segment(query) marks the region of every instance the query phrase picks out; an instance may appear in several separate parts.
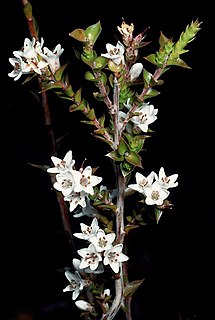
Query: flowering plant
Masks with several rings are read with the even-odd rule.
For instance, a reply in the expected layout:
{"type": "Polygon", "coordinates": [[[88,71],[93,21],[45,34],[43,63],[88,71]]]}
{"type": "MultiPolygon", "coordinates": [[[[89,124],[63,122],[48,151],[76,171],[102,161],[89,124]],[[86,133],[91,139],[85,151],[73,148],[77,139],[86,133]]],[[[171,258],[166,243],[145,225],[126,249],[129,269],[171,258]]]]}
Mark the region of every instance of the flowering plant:
{"type": "Polygon", "coordinates": [[[22,48],[13,52],[13,57],[8,59],[14,69],[7,75],[17,81],[24,75],[26,83],[37,77],[39,88],[39,93],[44,110],[46,123],[51,124],[47,93],[52,92],[69,104],[68,111],[82,113],[83,118],[82,122],[93,127],[93,135],[107,146],[107,152],[103,155],[108,158],[112,171],[111,181],[105,181],[100,172],[101,166],[94,168],[85,160],[79,165],[71,149],[61,156],[56,153],[56,142],[50,127],[51,160],[49,164],[41,167],[50,175],[57,198],[65,229],[71,237],[78,238],[84,246],[79,248],[69,267],[65,266],[65,277],[70,283],[61,290],[71,292],[73,301],[85,319],[113,319],[123,312],[127,320],[132,319],[131,302],[134,294],[144,279],[129,280],[129,255],[127,251],[128,234],[145,225],[145,216],[149,214],[158,224],[163,213],[171,209],[170,189],[178,186],[178,174],[167,174],[163,166],[158,172],[146,170],[143,166],[143,152],[148,139],[153,136],[152,124],[158,119],[158,109],[149,101],[161,93],[154,87],[160,87],[164,82],[161,78],[168,70],[175,66],[189,69],[187,63],[180,56],[188,51],[187,45],[194,40],[201,23],[197,20],[191,22],[181,34],[177,41],[168,38],[161,31],[158,51],[144,57],[144,61],[140,61],[140,50],[151,43],[145,41],[147,29],[135,36],[134,31],[134,23],[129,24],[123,19],[121,24],[117,29],[121,37],[114,45],[108,42],[100,54],[96,48],[96,42],[102,31],[100,20],[84,29],[78,28],[69,33],[70,38],[81,43],[81,50],[75,49],[76,57],[88,67],[84,77],[96,90],[93,94],[94,102],[89,102],[83,95],[82,87],[76,91],[70,81],[67,69],[68,63],[61,66],[60,58],[64,51],[59,43],[52,51],[44,46],[45,40],[39,37],[37,24],[29,1],[23,1],[24,11],[29,27],[31,39],[25,38],[22,48]],[[71,233],[70,218],[80,219],[80,232],[71,233]],[[151,66],[148,72],[147,63],[151,66]],[[104,107],[102,114],[99,108],[104,107]]]}

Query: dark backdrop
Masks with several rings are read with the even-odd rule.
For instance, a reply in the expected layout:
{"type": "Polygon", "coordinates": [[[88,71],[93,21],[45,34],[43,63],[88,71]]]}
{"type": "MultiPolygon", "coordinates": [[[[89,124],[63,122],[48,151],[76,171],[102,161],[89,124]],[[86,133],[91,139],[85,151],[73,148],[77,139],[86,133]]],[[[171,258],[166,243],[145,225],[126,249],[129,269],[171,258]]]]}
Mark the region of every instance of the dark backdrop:
{"type": "MultiPolygon", "coordinates": [[[[133,22],[135,26],[135,35],[150,26],[146,40],[153,42],[145,49],[149,53],[156,51],[160,30],[169,38],[177,39],[186,26],[197,18],[202,21],[201,30],[194,41],[188,46],[189,52],[182,57],[192,69],[172,68],[163,78],[165,82],[161,89],[161,95],[151,100],[159,110],[159,116],[155,126],[155,137],[148,143],[145,167],[156,171],[163,165],[169,173],[179,173],[179,185],[173,192],[174,207],[170,214],[164,215],[157,226],[151,224],[130,235],[130,258],[133,262],[131,269],[131,279],[146,278],[143,284],[135,294],[136,301],[133,305],[135,320],[204,320],[211,319],[214,273],[213,263],[214,257],[214,166],[213,116],[214,94],[211,87],[214,63],[213,59],[211,23],[211,6],[206,2],[198,4],[175,2],[170,4],[164,1],[157,4],[153,2],[114,3],[106,1],[81,3],[82,2],[58,1],[31,1],[35,15],[40,27],[40,33],[49,49],[60,43],[65,49],[61,59],[62,63],[71,59],[71,83],[81,84],[80,76],[81,70],[76,63],[72,49],[76,42],[67,35],[77,27],[84,28],[100,20],[103,32],[97,43],[98,52],[105,52],[105,42],[115,43],[118,34],[116,27],[121,25],[122,16],[128,24],[133,22]]],[[[52,319],[65,320],[79,317],[79,312],[75,309],[70,295],[62,292],[67,283],[63,273],[63,268],[71,265],[71,258],[75,255],[63,230],[62,223],[48,177],[46,173],[27,164],[48,164],[50,157],[46,132],[41,109],[25,85],[21,85],[22,80],[15,82],[6,75],[11,69],[8,59],[23,43],[25,37],[29,37],[28,27],[22,11],[22,1],[11,1],[2,6],[1,74],[2,100],[2,170],[3,176],[1,218],[1,319],[21,319],[21,312],[29,312],[39,319],[52,319]]],[[[97,148],[105,152],[104,146],[89,135],[90,129],[84,125],[80,131],[75,130],[81,118],[79,114],[70,114],[62,101],[51,96],[53,127],[56,139],[66,134],[58,154],[63,156],[70,147],[76,157],[86,157],[92,165],[98,166],[100,159],[97,152],[97,148]]]]}

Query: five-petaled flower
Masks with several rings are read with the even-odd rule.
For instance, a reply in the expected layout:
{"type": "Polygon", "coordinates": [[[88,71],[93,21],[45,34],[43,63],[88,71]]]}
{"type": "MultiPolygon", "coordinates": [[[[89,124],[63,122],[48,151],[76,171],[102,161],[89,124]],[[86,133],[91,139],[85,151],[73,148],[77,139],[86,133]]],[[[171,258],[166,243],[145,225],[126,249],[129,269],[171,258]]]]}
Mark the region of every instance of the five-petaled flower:
{"type": "Polygon", "coordinates": [[[104,252],[104,259],[103,261],[104,265],[110,265],[111,269],[116,273],[120,272],[119,271],[120,266],[121,262],[124,262],[128,260],[129,258],[123,252],[122,254],[123,244],[118,244],[116,245],[110,249],[104,252]]]}
{"type": "Polygon", "coordinates": [[[82,279],[78,271],[75,271],[75,274],[72,273],[67,270],[66,272],[65,270],[65,275],[68,280],[70,283],[64,290],[63,288],[63,292],[70,291],[72,291],[72,299],[74,300],[78,297],[80,293],[84,288],[84,287],[89,285],[89,281],[82,279]]]}
{"type": "Polygon", "coordinates": [[[125,61],[124,60],[124,52],[125,50],[123,45],[119,40],[116,45],[116,46],[111,45],[113,44],[107,43],[106,45],[107,53],[101,54],[101,56],[106,57],[104,58],[110,59],[117,65],[119,65],[121,62],[124,66],[125,61]]]}
{"type": "Polygon", "coordinates": [[[54,167],[51,167],[47,169],[47,172],[50,173],[61,173],[66,171],[67,170],[72,170],[75,163],[75,161],[72,156],[72,152],[70,149],[66,154],[63,159],[58,158],[60,157],[52,156],[51,159],[54,165],[54,167]]]}
{"type": "Polygon", "coordinates": [[[81,269],[89,267],[92,271],[96,270],[98,268],[100,260],[101,261],[102,261],[102,257],[100,253],[97,251],[95,246],[91,243],[87,248],[85,248],[77,250],[78,254],[82,257],[81,262],[79,268],[81,269]]]}
{"type": "Polygon", "coordinates": [[[94,218],[92,221],[91,225],[89,226],[83,223],[80,223],[80,225],[82,233],[74,233],[73,235],[78,238],[81,239],[85,240],[89,240],[89,238],[96,235],[99,229],[98,222],[97,218],[94,218]]]}

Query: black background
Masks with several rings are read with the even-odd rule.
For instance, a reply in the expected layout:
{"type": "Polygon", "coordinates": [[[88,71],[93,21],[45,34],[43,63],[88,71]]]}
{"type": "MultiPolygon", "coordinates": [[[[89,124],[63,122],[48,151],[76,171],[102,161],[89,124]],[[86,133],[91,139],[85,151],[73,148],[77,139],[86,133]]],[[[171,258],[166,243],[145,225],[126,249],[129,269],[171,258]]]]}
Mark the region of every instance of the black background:
{"type": "MultiPolygon", "coordinates": [[[[133,232],[130,237],[131,279],[147,278],[135,294],[133,308],[134,320],[199,320],[212,319],[214,280],[214,193],[214,124],[213,117],[214,95],[211,84],[214,65],[211,43],[212,33],[210,28],[211,6],[205,2],[200,4],[185,3],[149,2],[120,3],[100,2],[76,3],[63,0],[59,2],[47,1],[31,1],[35,15],[40,27],[40,35],[44,38],[46,47],[52,49],[60,42],[65,51],[61,58],[61,62],[72,61],[69,67],[72,82],[75,90],[83,83],[79,74],[83,71],[77,64],[72,49],[74,45],[79,45],[67,34],[76,28],[84,28],[101,20],[102,34],[96,43],[98,52],[104,53],[106,42],[115,43],[119,34],[116,27],[121,25],[122,16],[128,24],[134,22],[136,35],[149,26],[146,40],[153,42],[144,49],[143,56],[156,51],[160,31],[175,41],[188,24],[197,18],[203,22],[195,40],[187,46],[189,51],[182,57],[192,69],[173,68],[163,76],[164,84],[160,90],[162,94],[150,101],[159,109],[158,118],[154,127],[156,134],[148,143],[144,166],[148,171],[157,170],[163,165],[168,174],[179,173],[179,186],[171,192],[174,206],[170,214],[164,215],[157,226],[151,224],[143,229],[133,232]]],[[[79,314],[75,308],[70,294],[62,293],[63,288],[68,284],[62,271],[64,267],[71,266],[71,259],[74,254],[63,231],[62,223],[49,178],[46,173],[27,164],[48,164],[50,157],[46,129],[43,122],[43,114],[41,108],[29,91],[30,86],[21,85],[22,79],[16,82],[6,75],[12,70],[8,60],[13,51],[21,47],[25,37],[29,37],[28,27],[22,9],[22,1],[11,1],[3,5],[2,16],[6,18],[1,23],[2,37],[1,41],[2,113],[1,123],[2,133],[2,168],[1,245],[1,319],[21,319],[21,312],[28,311],[38,319],[53,319],[64,320],[78,318],[79,314]]],[[[80,114],[70,114],[63,101],[50,95],[51,109],[55,138],[67,134],[59,150],[60,158],[70,147],[80,163],[86,157],[92,166],[99,166],[101,159],[108,173],[107,163],[99,155],[98,149],[104,154],[106,150],[102,144],[89,135],[90,129],[84,125],[79,130],[80,114]]]]}

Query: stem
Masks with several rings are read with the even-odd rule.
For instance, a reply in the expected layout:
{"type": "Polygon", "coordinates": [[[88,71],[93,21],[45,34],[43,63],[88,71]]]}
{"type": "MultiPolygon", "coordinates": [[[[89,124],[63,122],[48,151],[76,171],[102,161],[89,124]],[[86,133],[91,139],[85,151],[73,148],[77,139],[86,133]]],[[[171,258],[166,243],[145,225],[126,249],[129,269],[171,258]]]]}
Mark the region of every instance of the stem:
{"type": "MultiPolygon", "coordinates": [[[[132,297],[128,296],[125,298],[125,302],[126,318],[128,320],[132,320],[131,311],[131,303],[132,297]]],[[[124,282],[124,287],[126,287],[128,285],[129,281],[128,282],[128,277],[127,262],[126,262],[124,263],[123,263],[122,267],[124,282]]]]}
{"type": "MultiPolygon", "coordinates": [[[[156,82],[158,80],[161,75],[163,71],[166,66],[166,65],[165,63],[162,67],[162,68],[155,69],[157,70],[154,73],[153,78],[156,82]]],[[[141,93],[138,97],[139,100],[142,101],[144,100],[144,97],[148,92],[151,88],[151,86],[149,85],[146,87],[144,87],[141,93]]]]}
{"type": "MultiPolygon", "coordinates": [[[[124,202],[125,182],[126,184],[125,178],[122,174],[119,166],[117,164],[116,168],[116,172],[118,189],[117,203],[116,218],[116,243],[123,243],[124,239],[125,232],[124,229],[124,202]]],[[[102,320],[110,320],[114,319],[114,318],[118,312],[122,304],[124,299],[123,297],[124,281],[122,265],[120,267],[120,273],[119,278],[115,280],[115,297],[110,308],[106,314],[102,317],[102,320]]]]}
{"type": "MultiPolygon", "coordinates": [[[[124,242],[125,231],[124,230],[124,196],[126,185],[126,180],[121,171],[119,165],[116,165],[115,168],[117,186],[118,192],[117,199],[116,222],[116,243],[119,244],[124,242]]],[[[123,303],[124,298],[123,297],[124,283],[123,268],[121,263],[119,277],[115,281],[115,297],[110,308],[106,314],[102,318],[102,320],[110,320],[114,319],[120,308],[123,303]]],[[[119,121],[118,117],[119,109],[119,88],[118,83],[116,77],[114,81],[113,105],[113,113],[114,127],[114,145],[117,147],[119,143],[119,121]]]]}
{"type": "Polygon", "coordinates": [[[119,85],[117,80],[115,76],[114,82],[114,86],[113,101],[113,111],[114,129],[114,146],[116,150],[119,144],[119,124],[119,119],[118,114],[119,116],[119,85]]]}
{"type": "MultiPolygon", "coordinates": [[[[54,135],[52,128],[52,124],[51,119],[48,102],[47,96],[46,92],[42,91],[42,87],[40,78],[38,78],[38,80],[39,86],[41,90],[42,102],[41,101],[44,114],[44,120],[48,133],[48,140],[50,149],[50,153],[51,155],[55,155],[57,154],[55,146],[55,142],[54,135]]],[[[60,211],[63,225],[65,231],[68,235],[69,241],[72,245],[73,244],[72,239],[72,233],[67,210],[66,206],[61,193],[57,192],[56,191],[56,195],[59,206],[60,211]]],[[[35,28],[33,14],[32,16],[26,17],[28,24],[30,35],[36,39],[38,39],[38,34],[35,28]]],[[[22,3],[24,7],[30,2],[27,0],[22,0],[22,3]]],[[[52,175],[51,176],[50,174],[52,185],[55,181],[52,175]]]]}

